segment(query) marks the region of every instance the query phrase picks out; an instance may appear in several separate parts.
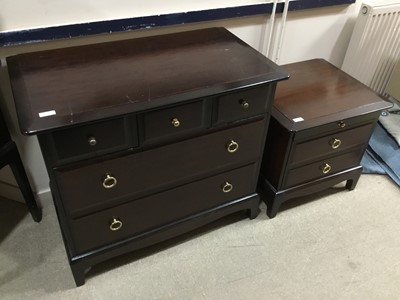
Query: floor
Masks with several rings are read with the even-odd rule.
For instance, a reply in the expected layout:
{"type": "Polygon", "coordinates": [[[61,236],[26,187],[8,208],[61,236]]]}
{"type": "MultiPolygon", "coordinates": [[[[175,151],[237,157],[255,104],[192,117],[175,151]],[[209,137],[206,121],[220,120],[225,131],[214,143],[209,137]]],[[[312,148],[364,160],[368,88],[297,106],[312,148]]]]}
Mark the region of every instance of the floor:
{"type": "Polygon", "coordinates": [[[363,175],[354,191],[343,191],[342,187],[337,187],[310,197],[299,199],[284,206],[274,219],[267,219],[264,203],[261,214],[254,220],[247,220],[244,213],[234,214],[207,226],[164,243],[111,260],[96,266],[87,274],[85,286],[76,288],[70,271],[56,218],[54,206],[45,205],[41,224],[34,223],[23,204],[0,198],[0,299],[194,299],[350,299],[400,299],[400,189],[385,176],[377,175],[363,175]]]}

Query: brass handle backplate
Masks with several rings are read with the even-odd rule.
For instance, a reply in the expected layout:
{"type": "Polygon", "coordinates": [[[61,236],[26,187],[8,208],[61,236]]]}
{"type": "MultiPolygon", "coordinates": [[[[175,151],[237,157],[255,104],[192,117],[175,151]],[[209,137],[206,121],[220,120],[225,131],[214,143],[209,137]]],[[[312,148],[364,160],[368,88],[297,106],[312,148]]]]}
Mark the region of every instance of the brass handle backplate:
{"type": "Polygon", "coordinates": [[[342,142],[341,141],[341,140],[336,138],[332,138],[330,141],[330,144],[333,149],[336,149],[340,147],[342,142]]]}
{"type": "Polygon", "coordinates": [[[232,191],[233,187],[233,185],[227,181],[221,186],[221,188],[224,193],[228,193],[232,191]]]}
{"type": "Polygon", "coordinates": [[[226,144],[226,148],[229,153],[233,153],[237,151],[239,147],[239,144],[233,140],[231,140],[226,144]]]}
{"type": "Polygon", "coordinates": [[[327,163],[325,163],[320,166],[322,167],[320,167],[324,175],[325,174],[326,174],[330,172],[331,170],[331,166],[327,163]]]}
{"type": "Polygon", "coordinates": [[[117,179],[111,175],[110,174],[106,174],[102,181],[103,187],[107,189],[110,189],[116,186],[117,182],[117,179]]]}
{"type": "Polygon", "coordinates": [[[121,221],[118,218],[114,217],[110,223],[110,226],[109,227],[111,231],[116,231],[120,229],[121,229],[122,225],[123,225],[121,221]]]}
{"type": "Polygon", "coordinates": [[[172,118],[171,121],[172,125],[175,127],[179,127],[180,126],[180,122],[178,118],[174,117],[176,118],[172,118]]]}
{"type": "Polygon", "coordinates": [[[342,128],[346,127],[346,123],[343,121],[341,121],[337,123],[340,128],[342,128]]]}
{"type": "Polygon", "coordinates": [[[246,100],[242,99],[241,98],[240,103],[241,107],[245,109],[249,108],[250,105],[249,104],[246,100]]]}
{"type": "Polygon", "coordinates": [[[90,146],[95,146],[97,143],[96,139],[94,139],[96,138],[92,136],[88,138],[88,142],[90,146]]]}

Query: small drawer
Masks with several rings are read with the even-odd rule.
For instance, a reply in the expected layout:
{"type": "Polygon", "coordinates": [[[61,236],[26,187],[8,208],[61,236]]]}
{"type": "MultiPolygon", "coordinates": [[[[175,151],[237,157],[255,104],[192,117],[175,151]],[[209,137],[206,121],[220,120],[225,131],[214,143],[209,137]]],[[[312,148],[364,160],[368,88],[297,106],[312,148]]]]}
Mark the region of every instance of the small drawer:
{"type": "Polygon", "coordinates": [[[73,169],[61,168],[54,170],[56,180],[65,207],[71,217],[75,218],[119,204],[125,201],[145,196],[152,193],[166,189],[174,185],[183,184],[207,176],[223,172],[231,168],[243,166],[259,159],[262,141],[260,137],[263,133],[265,125],[265,119],[241,126],[203,136],[129,155],[73,169]]]}
{"type": "Polygon", "coordinates": [[[271,88],[273,88],[269,85],[264,85],[262,86],[219,96],[217,100],[217,112],[214,119],[214,124],[220,124],[232,122],[242,119],[244,119],[266,113],[269,105],[271,88]]]}
{"type": "Polygon", "coordinates": [[[366,144],[368,141],[375,123],[371,123],[366,125],[349,130],[342,131],[313,140],[300,143],[295,145],[294,152],[291,159],[291,165],[297,165],[305,163],[308,161],[317,160],[321,157],[328,155],[354,147],[366,144]]]}
{"type": "MultiPolygon", "coordinates": [[[[205,129],[208,125],[205,106],[205,101],[198,101],[192,103],[159,110],[152,111],[144,114],[143,118],[144,128],[144,141],[147,142],[158,138],[167,139],[174,135],[183,135],[198,130],[205,129]]],[[[208,120],[210,120],[209,116],[208,120]]]]}
{"type": "Polygon", "coordinates": [[[235,199],[254,193],[254,183],[256,179],[256,171],[255,164],[247,166],[173,189],[134,201],[72,221],[71,230],[77,254],[142,233],[152,229],[169,224],[192,215],[218,206],[235,199]]]}
{"type": "Polygon", "coordinates": [[[50,139],[53,145],[50,149],[54,150],[54,156],[57,160],[61,160],[77,158],[86,158],[113,152],[137,146],[136,120],[134,116],[127,118],[123,118],[106,121],[99,123],[75,127],[68,129],[57,131],[51,134],[50,139]]]}
{"type": "Polygon", "coordinates": [[[357,127],[371,123],[375,123],[381,113],[378,111],[375,112],[357,116],[356,117],[339,119],[337,121],[317,126],[314,126],[308,129],[302,130],[296,133],[296,137],[295,138],[296,142],[300,142],[306,140],[308,140],[313,137],[318,137],[334,133],[337,133],[341,131],[345,131],[352,128],[357,127]]]}
{"type": "Polygon", "coordinates": [[[363,153],[363,148],[359,148],[359,149],[337,156],[318,161],[298,168],[293,169],[288,171],[285,187],[291,187],[299,184],[304,183],[320,178],[330,175],[335,173],[355,166],[359,164],[363,153]]]}

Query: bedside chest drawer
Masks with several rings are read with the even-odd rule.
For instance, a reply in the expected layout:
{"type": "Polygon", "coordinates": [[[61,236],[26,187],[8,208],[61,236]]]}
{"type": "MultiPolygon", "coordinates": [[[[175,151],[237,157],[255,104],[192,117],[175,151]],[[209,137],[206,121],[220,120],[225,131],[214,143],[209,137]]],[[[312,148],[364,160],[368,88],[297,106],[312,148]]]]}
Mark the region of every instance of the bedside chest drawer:
{"type": "Polygon", "coordinates": [[[276,98],[273,106],[261,170],[260,185],[266,196],[264,200],[267,205],[267,215],[271,218],[275,217],[282,203],[300,197],[324,190],[346,180],[345,188],[352,191],[355,187],[362,172],[361,159],[380,114],[381,110],[391,106],[390,104],[361,83],[328,62],[320,59],[306,61],[285,65],[291,75],[289,80],[281,84],[276,91],[276,98]]]}
{"type": "Polygon", "coordinates": [[[137,146],[136,120],[134,116],[127,118],[123,118],[106,121],[99,123],[76,127],[53,132],[50,139],[53,143],[54,155],[58,160],[69,159],[77,157],[92,157],[97,155],[104,154],[137,146]]]}
{"type": "Polygon", "coordinates": [[[147,141],[162,137],[164,139],[166,139],[173,135],[186,134],[190,132],[208,127],[211,114],[207,119],[205,108],[205,101],[199,101],[187,104],[150,112],[144,114],[143,120],[144,124],[144,140],[147,141]]]}
{"type": "Polygon", "coordinates": [[[374,112],[354,117],[339,119],[337,121],[328,123],[321,125],[298,131],[296,135],[296,141],[301,141],[305,139],[308,140],[310,136],[316,136],[314,137],[325,135],[342,132],[342,131],[346,131],[350,129],[371,123],[375,123],[380,114],[379,110],[378,112],[374,112]]]}
{"type": "Polygon", "coordinates": [[[189,216],[220,205],[231,199],[235,199],[246,195],[252,193],[254,181],[256,180],[256,169],[254,164],[247,166],[173,189],[144,198],[91,215],[72,221],[71,225],[73,238],[76,242],[76,249],[77,253],[82,253],[96,247],[126,238],[179,220],[189,216]]]}
{"type": "Polygon", "coordinates": [[[63,202],[72,217],[77,217],[115,205],[130,199],[142,197],[152,192],[159,191],[169,186],[195,180],[213,173],[222,172],[229,168],[246,164],[257,160],[262,144],[260,137],[264,131],[265,120],[252,123],[200,137],[134,154],[74,169],[67,170],[57,169],[55,173],[59,189],[63,196],[63,202]]]}
{"type": "Polygon", "coordinates": [[[295,145],[294,152],[291,161],[291,165],[297,165],[309,161],[317,159],[320,157],[348,149],[354,147],[366,144],[367,143],[375,123],[371,123],[366,125],[352,129],[331,134],[314,140],[301,143],[295,145]]]}
{"type": "Polygon", "coordinates": [[[363,147],[354,151],[330,158],[324,159],[308,165],[293,169],[288,171],[285,187],[289,187],[316,179],[324,177],[349,168],[358,165],[361,159],[363,153],[363,147]]]}
{"type": "Polygon", "coordinates": [[[265,101],[269,94],[270,85],[263,85],[265,86],[244,90],[246,91],[237,92],[221,96],[218,98],[217,105],[218,106],[216,115],[215,124],[226,123],[239,120],[248,118],[253,116],[260,115],[266,112],[267,108],[267,101],[265,101]]]}

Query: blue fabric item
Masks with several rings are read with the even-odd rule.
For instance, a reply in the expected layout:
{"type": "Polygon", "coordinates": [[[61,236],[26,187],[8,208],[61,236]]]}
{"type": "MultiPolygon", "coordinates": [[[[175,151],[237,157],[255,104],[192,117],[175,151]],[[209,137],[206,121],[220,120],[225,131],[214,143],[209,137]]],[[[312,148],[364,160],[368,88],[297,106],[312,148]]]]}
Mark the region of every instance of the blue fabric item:
{"type": "Polygon", "coordinates": [[[369,148],[368,146],[360,164],[363,166],[363,173],[372,174],[387,174],[386,171],[385,171],[374,157],[374,154],[370,153],[369,148]]]}
{"type": "Polygon", "coordinates": [[[369,145],[361,163],[364,169],[364,173],[376,173],[380,174],[383,169],[387,175],[391,177],[393,181],[397,183],[400,187],[400,148],[394,140],[381,125],[382,124],[378,123],[374,130],[374,131],[369,142],[369,145]]]}

